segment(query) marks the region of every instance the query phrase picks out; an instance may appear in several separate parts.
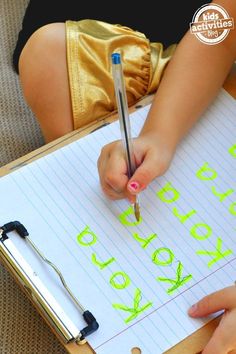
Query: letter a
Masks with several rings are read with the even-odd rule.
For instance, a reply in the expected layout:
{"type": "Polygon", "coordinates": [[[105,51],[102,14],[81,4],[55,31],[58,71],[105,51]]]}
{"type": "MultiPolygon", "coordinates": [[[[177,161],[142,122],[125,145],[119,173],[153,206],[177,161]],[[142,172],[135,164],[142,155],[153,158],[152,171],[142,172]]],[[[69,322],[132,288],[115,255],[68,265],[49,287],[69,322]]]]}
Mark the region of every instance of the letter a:
{"type": "Polygon", "coordinates": [[[199,179],[204,181],[205,180],[214,180],[217,176],[217,172],[209,166],[210,165],[206,162],[196,173],[196,175],[199,179]]]}
{"type": "Polygon", "coordinates": [[[167,182],[163,188],[159,191],[156,194],[162,202],[167,203],[172,203],[179,199],[180,193],[174,188],[170,182],[167,182]]]}

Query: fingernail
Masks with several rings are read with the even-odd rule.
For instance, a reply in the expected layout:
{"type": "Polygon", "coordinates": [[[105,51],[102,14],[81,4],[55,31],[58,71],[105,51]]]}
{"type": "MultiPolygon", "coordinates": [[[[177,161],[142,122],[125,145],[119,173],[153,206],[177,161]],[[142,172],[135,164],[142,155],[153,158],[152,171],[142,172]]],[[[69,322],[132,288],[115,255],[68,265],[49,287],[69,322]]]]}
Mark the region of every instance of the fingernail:
{"type": "Polygon", "coordinates": [[[197,306],[198,308],[197,304],[198,303],[194,304],[188,309],[188,314],[190,315],[194,315],[197,311],[197,306]]]}
{"type": "Polygon", "coordinates": [[[132,192],[137,192],[139,190],[140,186],[138,182],[134,181],[132,181],[132,182],[128,184],[128,189],[132,192]]]}

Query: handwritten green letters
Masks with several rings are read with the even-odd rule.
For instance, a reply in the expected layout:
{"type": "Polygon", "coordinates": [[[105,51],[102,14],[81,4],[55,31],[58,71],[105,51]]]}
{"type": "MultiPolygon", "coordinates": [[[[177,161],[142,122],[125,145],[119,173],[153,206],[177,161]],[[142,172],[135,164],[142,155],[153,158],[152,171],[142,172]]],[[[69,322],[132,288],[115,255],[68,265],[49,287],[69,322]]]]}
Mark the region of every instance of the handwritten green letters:
{"type": "MultiPolygon", "coordinates": [[[[195,254],[203,258],[207,267],[212,268],[222,259],[232,255],[233,251],[224,246],[222,237],[214,235],[213,228],[202,220],[196,209],[186,210],[184,213],[179,211],[175,204],[181,197],[181,192],[176,189],[171,182],[167,181],[161,189],[156,192],[157,199],[163,203],[169,205],[173,218],[177,219],[185,228],[188,226],[189,237],[199,241],[197,244],[199,248],[195,250],[195,254]],[[215,247],[208,249],[204,246],[204,242],[211,238],[215,247]],[[195,218],[200,218],[197,222],[195,218]]],[[[150,257],[151,263],[157,267],[157,271],[162,267],[172,267],[175,274],[174,278],[159,276],[155,277],[156,281],[162,284],[167,294],[171,296],[180,288],[193,279],[193,275],[187,273],[182,261],[176,258],[173,250],[167,247],[159,247],[149,252],[149,246],[155,242],[158,236],[155,232],[148,235],[141,235],[133,230],[135,227],[143,222],[142,218],[137,222],[134,216],[133,208],[130,206],[118,216],[120,223],[130,231],[130,235],[138,244],[150,257]]],[[[129,287],[133,287],[133,302],[128,304],[112,303],[113,308],[120,311],[124,314],[124,322],[129,323],[134,320],[144,312],[153,306],[153,301],[147,300],[142,295],[142,290],[138,287],[134,286],[130,277],[122,268],[112,273],[108,281],[111,287],[117,291],[123,291],[129,287]]],[[[94,252],[94,247],[99,241],[99,237],[87,224],[84,229],[77,235],[77,242],[82,247],[91,248],[91,262],[101,272],[109,267],[117,261],[113,256],[107,259],[100,259],[99,255],[94,252]]],[[[209,190],[215,197],[219,203],[227,202],[227,198],[235,192],[231,187],[221,192],[212,182],[216,180],[219,176],[216,170],[210,166],[208,162],[204,162],[200,168],[196,171],[195,177],[203,183],[209,185],[209,190]]],[[[231,201],[228,206],[228,210],[231,215],[236,216],[236,202],[231,201]]],[[[229,154],[236,159],[236,144],[228,149],[229,154]]]]}

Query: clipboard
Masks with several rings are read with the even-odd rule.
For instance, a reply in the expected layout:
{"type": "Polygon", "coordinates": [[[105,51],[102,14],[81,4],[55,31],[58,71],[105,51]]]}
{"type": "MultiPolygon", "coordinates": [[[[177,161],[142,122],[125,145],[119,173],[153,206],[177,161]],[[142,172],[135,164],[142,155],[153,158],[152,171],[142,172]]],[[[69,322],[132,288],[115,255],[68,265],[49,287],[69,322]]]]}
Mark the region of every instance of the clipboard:
{"type": "MultiPolygon", "coordinates": [[[[87,134],[92,131],[107,123],[107,122],[111,122],[117,119],[116,115],[101,120],[87,127],[76,132],[71,133],[64,137],[35,151],[24,157],[4,167],[0,171],[1,175],[7,174],[23,165],[28,163],[44,155],[44,154],[52,151],[87,134]]],[[[199,351],[204,346],[219,320],[220,319],[215,319],[208,324],[203,328],[199,330],[188,338],[167,352],[169,354],[173,354],[181,352],[182,354],[189,353],[195,353],[199,351]]],[[[86,344],[81,347],[74,343],[65,344],[54,330],[51,325],[47,318],[43,316],[45,320],[52,329],[52,331],[56,334],[58,338],[63,344],[69,353],[73,354],[78,352],[78,354],[83,353],[88,354],[93,352],[92,348],[87,344],[86,344]]],[[[225,86],[228,91],[235,93],[235,86],[234,81],[231,74],[230,79],[226,82],[225,86]]],[[[34,302],[30,297],[29,294],[22,285],[20,285],[39,312],[42,314],[40,310],[34,302]]],[[[151,101],[152,97],[146,97],[143,101],[139,106],[145,105],[151,101]]],[[[3,260],[1,260],[10,271],[12,274],[12,270],[9,265],[3,260]]],[[[134,350],[132,354],[136,354],[134,350]]],[[[13,274],[14,278],[17,275],[13,274]]],[[[136,349],[137,354],[139,353],[136,349]]]]}
{"type": "MultiPolygon", "coordinates": [[[[9,249],[4,247],[0,252],[0,261],[13,277],[16,282],[22,290],[55,335],[61,343],[70,354],[88,354],[95,353],[91,346],[90,347],[89,342],[83,343],[80,345],[74,341],[69,342],[67,337],[68,333],[64,333],[59,330],[57,330],[55,324],[58,320],[52,321],[50,317],[42,304],[37,299],[30,289],[30,284],[24,276],[24,271],[20,275],[16,263],[15,266],[9,256],[9,252],[11,252],[11,247],[14,248],[12,254],[17,251],[11,243],[9,249]]],[[[0,176],[3,176],[14,171],[43,156],[46,154],[56,150],[95,131],[117,120],[119,115],[115,114],[111,114],[107,116],[89,124],[88,125],[70,133],[65,136],[34,151],[0,168],[0,176]]],[[[129,112],[131,113],[151,103],[153,95],[149,95],[141,100],[134,106],[129,108],[129,112]]],[[[139,354],[140,352],[136,347],[132,349],[132,354],[139,354]]],[[[29,269],[29,273],[34,271],[33,269],[29,269]]]]}

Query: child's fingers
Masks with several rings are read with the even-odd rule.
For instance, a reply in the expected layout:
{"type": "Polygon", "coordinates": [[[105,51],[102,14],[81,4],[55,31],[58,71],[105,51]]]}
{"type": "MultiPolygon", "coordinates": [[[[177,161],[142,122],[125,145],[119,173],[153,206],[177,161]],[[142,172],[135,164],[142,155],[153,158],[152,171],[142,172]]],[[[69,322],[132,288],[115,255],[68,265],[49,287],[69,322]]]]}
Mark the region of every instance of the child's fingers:
{"type": "Polygon", "coordinates": [[[143,161],[137,169],[128,183],[127,187],[128,191],[132,194],[136,194],[138,193],[147,187],[154,178],[163,173],[163,169],[161,165],[160,164],[161,159],[158,159],[157,155],[151,152],[147,152],[147,153],[143,161]]]}
{"type": "Polygon", "coordinates": [[[188,314],[192,317],[203,317],[218,311],[226,309],[231,309],[236,306],[236,286],[231,286],[215,292],[211,294],[206,296],[198,302],[191,307],[188,312],[188,314]]]}
{"type": "Polygon", "coordinates": [[[126,191],[126,187],[128,180],[126,173],[126,169],[127,169],[125,160],[123,155],[120,150],[115,148],[116,144],[110,144],[103,148],[99,157],[97,165],[98,165],[98,170],[100,181],[101,186],[105,194],[111,199],[121,199],[125,197],[127,193],[126,191]]]}
{"type": "Polygon", "coordinates": [[[202,352],[202,354],[236,354],[236,339],[235,335],[236,315],[236,308],[230,311],[226,311],[221,319],[220,323],[214,332],[211,338],[206,346],[202,352]]]}
{"type": "Polygon", "coordinates": [[[229,344],[225,343],[224,336],[223,337],[222,333],[217,333],[219,332],[218,328],[217,328],[214,333],[210,340],[205,347],[201,354],[228,354],[228,345],[229,344]]]}

